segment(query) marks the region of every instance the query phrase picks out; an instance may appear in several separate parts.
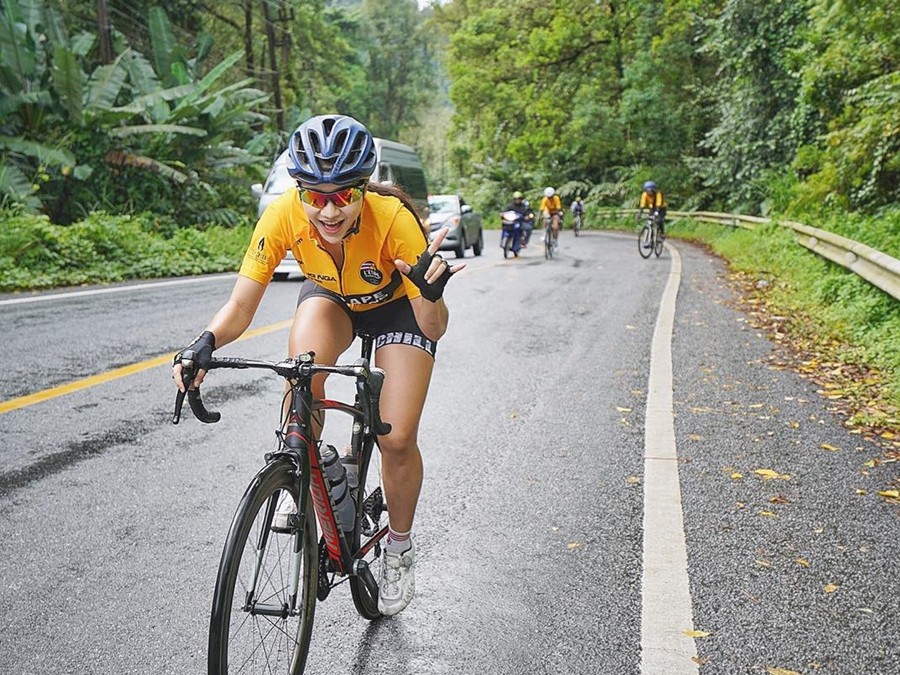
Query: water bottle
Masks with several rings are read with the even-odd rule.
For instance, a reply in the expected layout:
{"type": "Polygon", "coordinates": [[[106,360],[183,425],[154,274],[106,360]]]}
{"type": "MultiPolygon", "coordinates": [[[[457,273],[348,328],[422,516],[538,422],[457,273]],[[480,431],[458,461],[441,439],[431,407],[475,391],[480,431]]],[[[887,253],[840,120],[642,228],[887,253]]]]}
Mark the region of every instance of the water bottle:
{"type": "Polygon", "coordinates": [[[358,487],[358,471],[359,467],[357,458],[352,453],[352,449],[349,445],[342,451],[340,459],[345,468],[348,486],[352,491],[358,487]]]}
{"type": "Polygon", "coordinates": [[[336,519],[340,528],[346,532],[352,532],[354,527],[355,507],[349,492],[345,467],[341,461],[335,448],[331,445],[325,445],[321,451],[322,465],[329,482],[331,495],[336,519]]]}

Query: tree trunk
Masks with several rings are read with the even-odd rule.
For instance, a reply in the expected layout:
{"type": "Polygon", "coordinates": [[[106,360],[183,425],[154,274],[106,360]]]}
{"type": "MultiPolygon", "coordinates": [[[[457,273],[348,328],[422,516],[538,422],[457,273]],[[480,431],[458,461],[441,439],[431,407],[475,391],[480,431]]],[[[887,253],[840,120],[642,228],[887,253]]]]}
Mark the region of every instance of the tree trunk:
{"type": "Polygon", "coordinates": [[[270,0],[265,0],[263,7],[266,34],[268,45],[268,52],[274,98],[276,121],[276,126],[279,131],[285,131],[284,116],[284,111],[282,105],[279,68],[275,57],[276,51],[276,44],[275,29],[270,12],[270,0]]]}
{"type": "Polygon", "coordinates": [[[111,63],[113,59],[111,37],[111,28],[110,24],[107,4],[106,0],[97,0],[97,17],[99,37],[100,60],[102,64],[106,65],[111,63]]]}

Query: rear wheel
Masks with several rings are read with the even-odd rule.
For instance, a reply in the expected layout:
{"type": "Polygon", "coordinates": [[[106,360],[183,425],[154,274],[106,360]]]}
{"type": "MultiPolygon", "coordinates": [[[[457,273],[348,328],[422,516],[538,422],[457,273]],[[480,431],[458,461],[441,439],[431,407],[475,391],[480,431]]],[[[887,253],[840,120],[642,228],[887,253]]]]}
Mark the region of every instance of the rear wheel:
{"type": "Polygon", "coordinates": [[[581,218],[579,215],[575,215],[573,223],[573,228],[575,236],[579,236],[579,234],[581,227],[581,218]]]}
{"type": "Polygon", "coordinates": [[[280,672],[300,675],[304,671],[309,648],[315,610],[318,573],[318,552],[315,517],[310,502],[303,529],[282,533],[271,531],[271,525],[279,499],[284,491],[296,501],[299,485],[293,463],[287,460],[277,460],[268,464],[259,472],[245,492],[233,519],[221,558],[211,613],[208,649],[209,673],[250,672],[280,672]],[[295,599],[291,597],[291,569],[300,569],[295,599]]]}
{"type": "Polygon", "coordinates": [[[382,480],[381,453],[374,440],[369,440],[370,452],[361,454],[369,458],[360,463],[358,473],[357,516],[351,549],[357,551],[361,546],[365,548],[365,554],[361,558],[365,561],[371,575],[369,582],[362,575],[350,576],[349,581],[353,600],[359,614],[364,618],[372,620],[380,617],[381,613],[378,609],[378,591],[377,584],[380,580],[382,559],[382,543],[388,524],[388,515],[382,480]]]}
{"type": "Polygon", "coordinates": [[[545,246],[545,258],[550,260],[553,256],[554,245],[552,228],[548,227],[545,230],[544,242],[545,246]]]}
{"type": "Polygon", "coordinates": [[[644,225],[640,231],[638,239],[638,247],[640,255],[644,258],[649,258],[652,252],[652,233],[649,225],[644,225]]]}

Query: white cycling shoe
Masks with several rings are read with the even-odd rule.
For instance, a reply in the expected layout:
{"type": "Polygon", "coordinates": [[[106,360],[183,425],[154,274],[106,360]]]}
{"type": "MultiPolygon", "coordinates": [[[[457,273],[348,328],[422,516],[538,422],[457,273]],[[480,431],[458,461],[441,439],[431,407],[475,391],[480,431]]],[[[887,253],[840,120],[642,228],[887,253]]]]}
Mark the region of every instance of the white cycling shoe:
{"type": "Polygon", "coordinates": [[[410,539],[411,548],[400,554],[392,553],[387,550],[383,553],[381,576],[379,588],[378,611],[387,616],[393,616],[404,610],[413,598],[415,591],[415,547],[410,539]]]}

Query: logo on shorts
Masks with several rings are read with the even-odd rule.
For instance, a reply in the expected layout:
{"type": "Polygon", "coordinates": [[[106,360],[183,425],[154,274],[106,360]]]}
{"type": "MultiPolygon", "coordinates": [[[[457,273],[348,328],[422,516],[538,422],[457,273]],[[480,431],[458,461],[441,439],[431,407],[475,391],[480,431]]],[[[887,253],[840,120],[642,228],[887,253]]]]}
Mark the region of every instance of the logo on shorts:
{"type": "Polygon", "coordinates": [[[360,266],[359,272],[361,279],[372,285],[378,286],[383,282],[383,274],[377,267],[373,261],[365,261],[360,266]]]}

